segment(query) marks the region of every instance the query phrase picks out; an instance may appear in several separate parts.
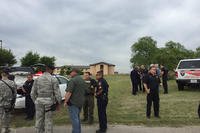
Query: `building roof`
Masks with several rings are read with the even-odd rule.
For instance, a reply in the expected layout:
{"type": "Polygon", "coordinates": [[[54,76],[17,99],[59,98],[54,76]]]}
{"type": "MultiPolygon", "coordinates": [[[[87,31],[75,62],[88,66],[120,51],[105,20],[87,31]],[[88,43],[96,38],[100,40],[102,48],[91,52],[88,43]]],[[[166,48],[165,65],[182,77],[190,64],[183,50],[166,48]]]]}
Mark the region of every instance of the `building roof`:
{"type": "Polygon", "coordinates": [[[90,64],[90,66],[95,66],[96,65],[103,64],[111,66],[115,66],[116,65],[112,64],[105,62],[97,62],[99,63],[90,64]]]}
{"type": "MultiPolygon", "coordinates": [[[[65,65],[66,68],[67,67],[78,69],[89,69],[90,67],[91,66],[78,65],[65,65]]],[[[59,68],[64,67],[64,66],[60,66],[62,67],[56,67],[59,68]]]]}

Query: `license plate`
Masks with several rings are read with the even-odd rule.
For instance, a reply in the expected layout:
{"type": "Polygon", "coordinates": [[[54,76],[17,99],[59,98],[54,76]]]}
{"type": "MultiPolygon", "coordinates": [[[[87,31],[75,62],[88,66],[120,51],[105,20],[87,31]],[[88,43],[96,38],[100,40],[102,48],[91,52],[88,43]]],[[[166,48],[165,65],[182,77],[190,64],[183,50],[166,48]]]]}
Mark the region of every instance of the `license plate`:
{"type": "Polygon", "coordinates": [[[197,83],[197,80],[192,80],[189,82],[193,83],[197,83]]]}

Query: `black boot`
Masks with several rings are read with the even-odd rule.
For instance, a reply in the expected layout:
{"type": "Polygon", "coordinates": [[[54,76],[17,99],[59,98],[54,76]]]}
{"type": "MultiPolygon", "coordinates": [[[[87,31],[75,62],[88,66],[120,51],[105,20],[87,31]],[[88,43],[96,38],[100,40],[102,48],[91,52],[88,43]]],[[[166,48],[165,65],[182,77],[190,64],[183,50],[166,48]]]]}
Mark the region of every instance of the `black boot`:
{"type": "Polygon", "coordinates": [[[106,130],[104,130],[98,129],[100,130],[96,130],[96,133],[106,133],[106,130]]]}

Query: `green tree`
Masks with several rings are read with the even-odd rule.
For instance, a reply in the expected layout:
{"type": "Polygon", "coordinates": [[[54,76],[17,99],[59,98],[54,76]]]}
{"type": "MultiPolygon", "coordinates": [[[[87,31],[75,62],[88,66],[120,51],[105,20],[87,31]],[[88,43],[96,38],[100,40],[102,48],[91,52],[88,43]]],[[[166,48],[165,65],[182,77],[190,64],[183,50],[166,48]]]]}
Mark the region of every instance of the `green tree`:
{"type": "Polygon", "coordinates": [[[197,49],[196,47],[195,56],[196,58],[200,58],[200,47],[198,47],[197,49]]]}
{"type": "Polygon", "coordinates": [[[166,43],[164,48],[160,48],[156,54],[156,58],[154,59],[158,62],[156,63],[162,64],[168,67],[168,69],[173,70],[181,59],[191,58],[195,58],[195,54],[194,51],[190,50],[187,50],[184,46],[177,42],[170,41],[166,43]]]}
{"type": "Polygon", "coordinates": [[[29,52],[25,54],[25,56],[20,59],[21,63],[21,66],[29,66],[39,63],[40,59],[40,55],[38,53],[34,53],[31,51],[29,51],[29,52]]]}
{"type": "Polygon", "coordinates": [[[131,48],[132,52],[132,56],[131,60],[130,60],[133,65],[143,65],[141,64],[148,66],[153,63],[156,63],[165,65],[168,69],[173,70],[181,59],[195,58],[199,58],[200,56],[200,47],[197,48],[195,52],[191,50],[186,49],[184,46],[177,42],[171,41],[167,42],[163,48],[157,48],[156,43],[156,41],[152,39],[153,38],[146,36],[148,37],[143,37],[139,39],[136,43],[133,44],[131,48]]]}
{"type": "Polygon", "coordinates": [[[132,57],[130,61],[133,65],[139,65],[143,64],[144,65],[148,65],[155,62],[155,57],[157,49],[158,50],[157,46],[157,42],[150,37],[148,36],[140,38],[137,42],[132,45],[131,49],[132,53],[132,57]]]}
{"type": "Polygon", "coordinates": [[[64,67],[61,67],[60,75],[65,76],[66,74],[67,67],[66,66],[62,66],[64,67]]]}
{"type": "MultiPolygon", "coordinates": [[[[71,71],[73,68],[68,66],[67,68],[65,65],[65,74],[68,75],[69,75],[71,71]]],[[[79,75],[83,75],[83,70],[81,68],[78,72],[79,75]]]]}
{"type": "Polygon", "coordinates": [[[17,62],[14,55],[13,54],[11,50],[4,49],[0,49],[0,66],[4,66],[9,65],[7,66],[12,66],[17,63],[17,62]]]}
{"type": "Polygon", "coordinates": [[[70,73],[73,68],[70,67],[66,67],[66,75],[69,75],[70,73]]]}
{"type": "Polygon", "coordinates": [[[55,62],[56,60],[54,56],[52,57],[44,56],[40,58],[40,63],[47,65],[50,65],[55,66],[55,62]]]}

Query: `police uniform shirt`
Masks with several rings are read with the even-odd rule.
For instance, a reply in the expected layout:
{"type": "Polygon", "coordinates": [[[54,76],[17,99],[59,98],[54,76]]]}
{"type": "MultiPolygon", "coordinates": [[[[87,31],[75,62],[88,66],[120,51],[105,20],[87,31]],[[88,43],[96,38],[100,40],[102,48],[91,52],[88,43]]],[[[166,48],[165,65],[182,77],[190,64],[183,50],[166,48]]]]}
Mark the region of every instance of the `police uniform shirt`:
{"type": "Polygon", "coordinates": [[[29,93],[30,95],[32,87],[34,82],[34,80],[28,81],[28,80],[24,83],[23,87],[28,95],[29,93]]]}
{"type": "Polygon", "coordinates": [[[150,89],[150,93],[158,93],[159,91],[159,77],[155,75],[149,74],[148,74],[144,77],[143,82],[143,83],[147,84],[148,89],[150,89]]]}
{"type": "Polygon", "coordinates": [[[142,74],[144,75],[148,74],[148,70],[145,68],[146,69],[142,69],[142,74]]]}
{"type": "Polygon", "coordinates": [[[104,78],[102,78],[98,80],[97,93],[102,90],[102,93],[100,95],[106,94],[107,95],[108,94],[108,90],[109,86],[107,82],[104,78]]]}
{"type": "Polygon", "coordinates": [[[140,75],[138,70],[134,69],[133,71],[132,69],[131,76],[130,74],[132,82],[137,83],[138,83],[140,79],[140,75]]]}
{"type": "Polygon", "coordinates": [[[168,71],[164,66],[161,70],[163,73],[162,77],[165,78],[169,77],[168,76],[168,71]]]}
{"type": "Polygon", "coordinates": [[[91,80],[86,80],[85,82],[87,85],[88,89],[86,91],[86,95],[94,95],[95,91],[95,89],[97,86],[97,84],[95,80],[93,79],[89,79],[91,80]]]}

